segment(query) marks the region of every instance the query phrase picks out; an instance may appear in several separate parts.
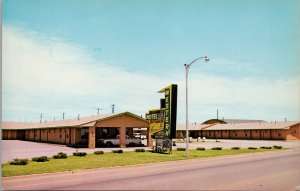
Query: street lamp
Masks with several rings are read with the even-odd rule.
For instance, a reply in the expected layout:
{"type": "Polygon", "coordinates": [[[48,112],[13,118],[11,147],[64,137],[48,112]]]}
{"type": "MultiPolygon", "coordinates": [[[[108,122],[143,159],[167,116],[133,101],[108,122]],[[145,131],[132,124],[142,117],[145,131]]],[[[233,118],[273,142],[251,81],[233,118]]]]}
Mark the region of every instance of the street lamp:
{"type": "Polygon", "coordinates": [[[202,59],[206,62],[210,61],[209,60],[208,56],[205,56],[198,58],[194,60],[189,64],[184,64],[186,75],[186,158],[190,157],[189,156],[189,137],[188,120],[188,73],[189,69],[193,63],[197,61],[202,59]]]}

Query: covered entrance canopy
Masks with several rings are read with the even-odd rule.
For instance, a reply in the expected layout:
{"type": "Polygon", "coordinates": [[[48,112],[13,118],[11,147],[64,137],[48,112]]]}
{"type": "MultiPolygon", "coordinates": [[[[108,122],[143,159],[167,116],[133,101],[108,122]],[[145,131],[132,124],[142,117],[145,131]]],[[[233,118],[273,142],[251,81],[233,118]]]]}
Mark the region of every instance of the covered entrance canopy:
{"type": "Polygon", "coordinates": [[[117,144],[121,147],[126,147],[127,143],[126,142],[126,138],[133,136],[133,128],[147,128],[147,146],[152,146],[151,137],[149,131],[149,124],[147,120],[132,113],[128,112],[116,114],[82,125],[82,127],[88,127],[88,148],[94,148],[100,144],[98,140],[107,139],[119,139],[117,144]]]}

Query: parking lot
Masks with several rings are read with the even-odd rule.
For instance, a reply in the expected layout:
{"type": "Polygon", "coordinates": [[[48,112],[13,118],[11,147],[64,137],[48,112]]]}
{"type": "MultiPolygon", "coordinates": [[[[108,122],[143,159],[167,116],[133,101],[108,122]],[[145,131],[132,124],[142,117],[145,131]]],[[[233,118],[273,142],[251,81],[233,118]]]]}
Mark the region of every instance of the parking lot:
{"type": "MultiPolygon", "coordinates": [[[[15,158],[27,158],[29,159],[36,156],[46,156],[51,157],[59,152],[64,152],[71,156],[73,152],[79,151],[82,152],[92,153],[97,150],[101,150],[105,152],[109,152],[119,148],[95,148],[97,149],[79,148],[80,149],[68,147],[64,145],[53,144],[32,142],[28,141],[12,140],[2,140],[2,163],[5,163],[15,158]]],[[[285,148],[300,148],[300,141],[277,141],[255,140],[218,140],[218,142],[215,140],[206,140],[203,143],[200,139],[197,143],[196,139],[194,142],[189,144],[189,146],[192,150],[198,147],[203,147],[207,149],[214,147],[222,147],[224,148],[239,147],[243,148],[252,147],[270,146],[277,145],[282,146],[285,148]]],[[[173,149],[180,147],[185,147],[186,143],[176,143],[176,145],[173,149]]],[[[122,150],[127,151],[133,151],[137,147],[131,147],[127,148],[122,148],[122,150]]],[[[151,147],[145,147],[143,148],[151,150],[151,147]]]]}

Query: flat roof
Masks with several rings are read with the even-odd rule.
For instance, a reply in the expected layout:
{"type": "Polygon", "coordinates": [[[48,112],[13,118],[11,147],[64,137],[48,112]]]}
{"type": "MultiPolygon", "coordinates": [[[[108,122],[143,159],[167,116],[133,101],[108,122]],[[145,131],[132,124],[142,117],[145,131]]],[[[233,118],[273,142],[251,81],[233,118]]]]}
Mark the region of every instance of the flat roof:
{"type": "Polygon", "coordinates": [[[291,121],[287,122],[270,122],[252,123],[244,123],[222,124],[218,124],[207,128],[204,130],[249,130],[268,129],[289,129],[291,126],[295,125],[300,124],[300,122],[298,121],[291,121]]]}
{"type": "MultiPolygon", "coordinates": [[[[189,130],[193,131],[194,130],[203,130],[209,127],[215,125],[213,124],[197,124],[193,123],[188,125],[189,130]]],[[[177,132],[178,130],[181,131],[185,131],[186,129],[186,125],[184,124],[178,124],[176,127],[177,132]]]]}

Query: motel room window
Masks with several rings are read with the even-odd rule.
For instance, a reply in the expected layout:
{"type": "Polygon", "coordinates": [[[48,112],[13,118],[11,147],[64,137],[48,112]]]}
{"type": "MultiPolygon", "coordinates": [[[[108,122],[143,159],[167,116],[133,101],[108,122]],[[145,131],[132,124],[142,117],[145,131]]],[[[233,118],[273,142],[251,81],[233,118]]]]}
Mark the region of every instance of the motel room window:
{"type": "Polygon", "coordinates": [[[60,133],[60,140],[62,136],[60,133]]]}
{"type": "Polygon", "coordinates": [[[81,139],[88,139],[88,133],[89,135],[88,129],[81,129],[81,139]]]}
{"type": "Polygon", "coordinates": [[[278,137],[282,136],[281,135],[281,133],[278,133],[278,137]]]}
{"type": "Polygon", "coordinates": [[[247,136],[247,133],[245,133],[245,136],[247,136]]]}

